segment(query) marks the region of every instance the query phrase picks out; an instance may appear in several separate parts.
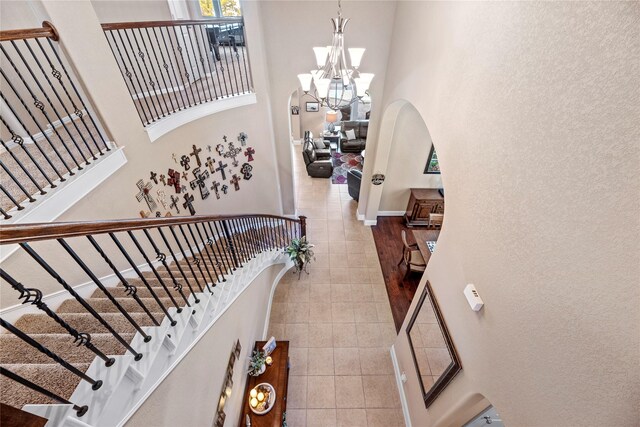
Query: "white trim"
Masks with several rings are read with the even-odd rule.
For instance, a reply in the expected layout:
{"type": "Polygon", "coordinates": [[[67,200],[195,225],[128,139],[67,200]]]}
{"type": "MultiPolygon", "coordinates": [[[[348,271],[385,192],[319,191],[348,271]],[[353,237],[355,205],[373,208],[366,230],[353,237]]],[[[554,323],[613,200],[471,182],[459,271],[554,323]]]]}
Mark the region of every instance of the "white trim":
{"type": "Polygon", "coordinates": [[[408,407],[408,402],[407,402],[402,379],[402,376],[396,354],[394,345],[392,345],[390,349],[390,353],[394,369],[395,376],[399,394],[401,405],[406,427],[412,427],[411,420],[408,407]]]}
{"type": "Polygon", "coordinates": [[[151,96],[157,96],[157,92],[160,92],[162,94],[172,93],[180,91],[182,91],[185,89],[183,85],[180,85],[176,87],[164,88],[150,92],[146,91],[138,93],[132,95],[133,100],[137,100],[150,97],[151,96]]]}
{"type": "Polygon", "coordinates": [[[289,268],[283,268],[279,273],[275,279],[270,293],[266,315],[265,324],[262,336],[262,340],[267,340],[267,335],[269,327],[269,323],[274,295],[277,287],[280,283],[281,278],[288,272],[290,268],[289,263],[292,267],[294,262],[290,261],[286,263],[289,268]]]}
{"type": "MultiPolygon", "coordinates": [[[[57,188],[53,189],[46,187],[47,195],[37,194],[33,196],[36,202],[25,204],[25,209],[21,211],[14,209],[9,212],[13,217],[3,221],[3,225],[15,224],[51,222],[59,217],[128,162],[124,153],[124,147],[120,147],[113,149],[111,153],[87,166],[81,171],[72,176],[67,176],[66,181],[57,183],[57,188]]],[[[7,245],[2,248],[0,255],[0,262],[3,261],[15,251],[18,245],[7,245]]]]}
{"type": "Polygon", "coordinates": [[[400,216],[404,216],[406,212],[406,211],[402,210],[404,211],[378,211],[377,216],[391,217],[400,216]]]}
{"type": "Polygon", "coordinates": [[[256,104],[257,100],[255,93],[245,93],[247,94],[237,95],[226,98],[204,103],[172,114],[167,117],[162,119],[157,122],[146,127],[149,138],[154,142],[164,135],[177,128],[200,118],[223,111],[239,107],[256,104]]]}
{"type": "Polygon", "coordinates": [[[364,225],[367,226],[373,226],[377,225],[377,219],[371,220],[366,220],[365,218],[364,223],[364,225]]]}

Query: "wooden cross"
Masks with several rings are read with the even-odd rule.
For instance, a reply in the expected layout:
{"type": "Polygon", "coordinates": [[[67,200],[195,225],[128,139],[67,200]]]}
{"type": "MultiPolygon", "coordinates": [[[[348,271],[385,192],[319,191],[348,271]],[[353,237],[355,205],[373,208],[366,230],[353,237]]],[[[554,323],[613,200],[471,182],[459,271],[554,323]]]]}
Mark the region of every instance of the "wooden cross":
{"type": "Polygon", "coordinates": [[[246,180],[250,180],[252,176],[252,172],[251,174],[253,167],[248,163],[244,163],[240,171],[243,175],[243,178],[246,180]]]}
{"type": "Polygon", "coordinates": [[[167,185],[166,180],[166,176],[163,174],[162,173],[159,177],[160,182],[162,182],[162,184],[166,186],[167,185]]]}
{"type": "Polygon", "coordinates": [[[215,173],[214,164],[214,162],[212,158],[211,157],[207,157],[207,160],[204,165],[208,167],[211,174],[215,173]]]}
{"type": "Polygon", "coordinates": [[[196,212],[194,207],[193,207],[192,203],[194,200],[194,196],[193,196],[188,193],[184,193],[184,198],[185,202],[183,204],[184,209],[188,209],[191,215],[195,215],[196,212]]]}
{"type": "Polygon", "coordinates": [[[201,161],[199,155],[199,154],[202,150],[201,148],[197,148],[195,144],[193,145],[192,146],[193,150],[190,154],[190,156],[195,157],[198,168],[199,167],[201,166],[201,161]]]}
{"type": "Polygon", "coordinates": [[[219,191],[220,183],[216,181],[214,181],[211,187],[212,191],[213,189],[216,197],[216,199],[220,199],[219,191]]]}
{"type": "Polygon", "coordinates": [[[227,141],[227,136],[225,135],[223,135],[223,139],[226,144],[227,141]]]}
{"type": "Polygon", "coordinates": [[[221,188],[224,194],[227,194],[228,190],[228,186],[227,185],[223,185],[221,188]]]}
{"type": "Polygon", "coordinates": [[[210,194],[205,182],[205,178],[206,180],[209,176],[209,172],[207,170],[201,171],[200,168],[195,168],[193,172],[195,179],[190,182],[190,186],[193,191],[197,186],[200,190],[202,200],[206,199],[210,194]]]}
{"type": "Polygon", "coordinates": [[[145,184],[141,178],[136,184],[139,190],[138,195],[137,193],[136,198],[139,202],[144,199],[148,206],[151,211],[155,210],[157,206],[153,198],[150,194],[150,191],[152,187],[151,181],[145,184]]]}
{"type": "Polygon", "coordinates": [[[181,157],[180,165],[184,167],[185,170],[189,170],[190,168],[190,164],[189,166],[190,160],[189,156],[183,155],[181,157]]]}
{"type": "Polygon", "coordinates": [[[171,195],[170,198],[171,199],[171,203],[169,206],[169,208],[175,208],[177,213],[179,214],[180,213],[178,205],[179,199],[178,197],[171,195]]]}
{"type": "Polygon", "coordinates": [[[176,193],[180,193],[181,191],[180,178],[180,172],[172,169],[168,169],[168,175],[169,179],[167,181],[167,185],[171,186],[175,186],[174,187],[176,193]]]}
{"type": "Polygon", "coordinates": [[[212,151],[212,147],[211,145],[207,145],[207,149],[209,153],[210,152],[212,151]]]}
{"type": "Polygon", "coordinates": [[[187,173],[186,172],[182,172],[182,179],[186,181],[187,179],[188,181],[189,177],[187,173]]]}
{"type": "Polygon", "coordinates": [[[139,213],[139,214],[141,217],[142,218],[147,218],[152,214],[148,211],[141,210],[139,213]]]}
{"type": "Polygon", "coordinates": [[[240,187],[239,185],[240,179],[235,173],[230,181],[234,186],[235,191],[239,191],[240,187]]]}
{"type": "Polygon", "coordinates": [[[175,163],[178,163],[177,158],[175,153],[172,153],[172,157],[175,163]]]}
{"type": "Polygon", "coordinates": [[[156,184],[158,184],[157,173],[153,172],[155,171],[150,171],[150,179],[156,184]]]}
{"type": "Polygon", "coordinates": [[[249,147],[245,150],[244,155],[248,158],[247,162],[251,162],[254,160],[253,155],[254,153],[255,155],[255,150],[251,147],[249,147]]]}
{"type": "Polygon", "coordinates": [[[220,172],[222,176],[222,180],[226,180],[226,174],[224,169],[229,166],[227,165],[229,164],[223,164],[222,161],[219,161],[218,164],[219,165],[215,170],[220,172]]]}

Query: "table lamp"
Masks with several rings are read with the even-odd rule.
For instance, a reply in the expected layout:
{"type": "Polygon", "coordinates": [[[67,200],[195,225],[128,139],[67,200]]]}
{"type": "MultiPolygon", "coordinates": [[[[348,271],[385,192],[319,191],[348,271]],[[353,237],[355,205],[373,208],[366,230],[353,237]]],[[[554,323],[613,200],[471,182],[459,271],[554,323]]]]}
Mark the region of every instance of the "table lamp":
{"type": "Polygon", "coordinates": [[[328,129],[332,134],[335,133],[335,123],[338,119],[338,115],[337,111],[331,110],[330,110],[326,112],[325,117],[325,121],[329,123],[328,129]]]}

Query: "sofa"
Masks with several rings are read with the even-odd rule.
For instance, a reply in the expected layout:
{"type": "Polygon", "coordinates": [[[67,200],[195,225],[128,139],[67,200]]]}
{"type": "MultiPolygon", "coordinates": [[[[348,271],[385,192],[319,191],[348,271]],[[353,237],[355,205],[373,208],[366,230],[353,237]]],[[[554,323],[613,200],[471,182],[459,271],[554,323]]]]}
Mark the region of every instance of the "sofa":
{"type": "Polygon", "coordinates": [[[341,152],[346,153],[359,153],[365,149],[369,122],[368,120],[362,120],[360,121],[343,121],[341,127],[341,137],[340,144],[341,152]],[[347,132],[353,130],[355,135],[355,139],[349,139],[347,132]]]}
{"type": "Polygon", "coordinates": [[[323,138],[318,138],[314,139],[314,134],[310,131],[305,131],[304,138],[303,147],[304,149],[304,144],[309,143],[313,145],[317,158],[322,160],[331,158],[331,151],[328,145],[323,138]]]}
{"type": "Polygon", "coordinates": [[[330,158],[326,158],[322,159],[318,157],[317,150],[312,141],[305,141],[303,144],[303,157],[308,175],[317,178],[328,178],[332,176],[333,172],[333,166],[330,158]]]}

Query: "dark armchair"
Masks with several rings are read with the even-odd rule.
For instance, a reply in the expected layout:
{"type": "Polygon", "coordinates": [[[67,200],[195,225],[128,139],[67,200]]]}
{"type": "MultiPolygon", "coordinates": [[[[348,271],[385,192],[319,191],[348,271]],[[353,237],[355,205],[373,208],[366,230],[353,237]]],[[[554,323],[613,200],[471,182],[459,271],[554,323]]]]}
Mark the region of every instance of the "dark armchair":
{"type": "Polygon", "coordinates": [[[333,172],[333,167],[331,159],[319,159],[316,153],[316,149],[311,141],[305,141],[303,147],[303,157],[308,175],[312,177],[321,178],[328,178],[332,176],[333,172]]]}
{"type": "Polygon", "coordinates": [[[347,179],[348,193],[354,200],[359,201],[359,195],[362,178],[362,172],[357,169],[350,169],[347,173],[347,179]]]}
{"type": "Polygon", "coordinates": [[[343,121],[341,129],[342,134],[340,142],[341,150],[342,152],[359,153],[365,149],[369,122],[368,120],[363,120],[361,121],[343,121]],[[349,140],[347,132],[353,131],[355,138],[349,140]]]}

